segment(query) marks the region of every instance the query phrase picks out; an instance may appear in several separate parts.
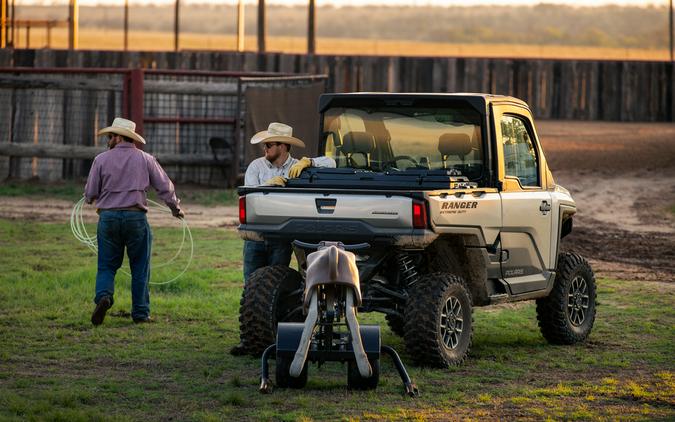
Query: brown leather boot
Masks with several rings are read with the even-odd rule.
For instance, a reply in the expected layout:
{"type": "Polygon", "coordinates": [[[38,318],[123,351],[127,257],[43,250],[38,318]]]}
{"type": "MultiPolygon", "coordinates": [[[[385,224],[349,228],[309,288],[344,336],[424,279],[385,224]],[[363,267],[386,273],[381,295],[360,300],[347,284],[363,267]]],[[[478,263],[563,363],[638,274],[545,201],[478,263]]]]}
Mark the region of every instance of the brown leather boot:
{"type": "Polygon", "coordinates": [[[92,324],[95,326],[101,325],[105,317],[107,311],[111,306],[111,300],[109,296],[103,296],[96,305],[95,309],[92,315],[91,320],[92,324]]]}

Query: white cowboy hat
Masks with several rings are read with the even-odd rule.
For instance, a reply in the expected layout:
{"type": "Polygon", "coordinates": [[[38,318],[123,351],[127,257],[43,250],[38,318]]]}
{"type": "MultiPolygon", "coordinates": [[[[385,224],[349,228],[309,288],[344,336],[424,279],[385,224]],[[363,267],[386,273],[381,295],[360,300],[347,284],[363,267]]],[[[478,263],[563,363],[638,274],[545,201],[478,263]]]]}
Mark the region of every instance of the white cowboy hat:
{"type": "Polygon", "coordinates": [[[116,117],[111,126],[99,130],[97,134],[100,136],[108,133],[112,133],[124,136],[139,142],[143,144],[147,144],[144,138],[135,132],[136,124],[132,121],[122,118],[116,117]]]}
{"type": "Polygon", "coordinates": [[[272,122],[269,125],[267,130],[258,132],[251,138],[250,143],[253,144],[276,142],[292,145],[304,148],[305,146],[304,142],[299,139],[292,136],[292,127],[282,123],[272,122]]]}

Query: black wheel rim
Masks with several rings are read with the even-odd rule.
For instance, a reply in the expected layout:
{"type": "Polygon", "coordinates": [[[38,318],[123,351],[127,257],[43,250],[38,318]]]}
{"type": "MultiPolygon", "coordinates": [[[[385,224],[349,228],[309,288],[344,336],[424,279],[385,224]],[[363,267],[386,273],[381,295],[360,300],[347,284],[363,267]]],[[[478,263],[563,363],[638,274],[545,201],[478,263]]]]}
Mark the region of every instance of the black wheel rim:
{"type": "Polygon", "coordinates": [[[447,299],[442,311],[440,321],[440,329],[444,345],[449,349],[455,349],[459,343],[463,328],[462,307],[460,301],[452,296],[447,299]]]}
{"type": "Polygon", "coordinates": [[[587,313],[590,301],[590,296],[588,290],[588,285],[585,279],[581,276],[577,276],[572,280],[568,294],[567,312],[570,321],[573,326],[578,326],[582,325],[586,318],[587,313]]]}

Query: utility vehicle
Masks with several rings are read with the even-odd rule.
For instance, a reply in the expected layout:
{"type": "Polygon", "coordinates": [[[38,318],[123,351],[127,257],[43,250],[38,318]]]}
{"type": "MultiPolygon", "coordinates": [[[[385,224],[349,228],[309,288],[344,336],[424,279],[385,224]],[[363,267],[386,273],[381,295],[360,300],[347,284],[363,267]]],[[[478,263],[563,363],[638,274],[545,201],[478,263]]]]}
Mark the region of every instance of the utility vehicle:
{"type": "MultiPolygon", "coordinates": [[[[369,248],[355,251],[361,286],[362,301],[359,312],[383,312],[392,331],[402,336],[410,357],[422,365],[440,367],[459,364],[465,359],[472,343],[472,307],[534,299],[541,333],[552,344],[573,344],[587,338],[595,320],[596,288],[593,271],[587,261],[575,253],[561,252],[560,240],[571,232],[576,206],[568,191],[555,183],[538,138],[528,104],[513,97],[482,94],[415,94],[355,93],[324,95],[320,97],[321,139],[318,154],[334,157],[337,169],[309,169],[283,187],[240,187],[240,234],[244,239],[313,242],[332,241],[347,244],[368,243],[369,248]]],[[[300,268],[264,267],[253,274],[245,286],[240,309],[241,342],[250,353],[259,354],[274,342],[278,322],[304,320],[302,294],[308,254],[313,250],[294,244],[294,251],[300,268]]]]}

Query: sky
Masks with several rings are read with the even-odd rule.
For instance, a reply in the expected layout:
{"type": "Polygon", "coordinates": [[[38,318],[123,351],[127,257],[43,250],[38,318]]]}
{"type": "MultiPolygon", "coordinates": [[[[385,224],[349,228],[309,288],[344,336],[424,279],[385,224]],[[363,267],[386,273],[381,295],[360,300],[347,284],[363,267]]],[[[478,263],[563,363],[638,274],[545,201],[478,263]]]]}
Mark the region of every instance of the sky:
{"type": "MultiPolygon", "coordinates": [[[[489,5],[534,5],[542,3],[551,4],[563,4],[577,6],[600,6],[608,4],[638,6],[659,5],[668,5],[670,0],[500,0],[370,0],[315,0],[317,6],[331,5],[336,6],[394,5],[429,6],[466,6],[489,5]]],[[[16,5],[27,4],[37,4],[56,5],[67,4],[69,0],[16,0],[16,5]]],[[[124,0],[79,0],[80,5],[113,4],[124,5],[124,0]]],[[[239,0],[181,0],[181,4],[191,3],[236,4],[239,0]]],[[[300,5],[307,5],[309,0],[265,0],[267,4],[300,5]]],[[[132,4],[172,4],[176,0],[128,0],[132,4]]],[[[257,0],[243,0],[248,4],[257,4],[257,0]]]]}

